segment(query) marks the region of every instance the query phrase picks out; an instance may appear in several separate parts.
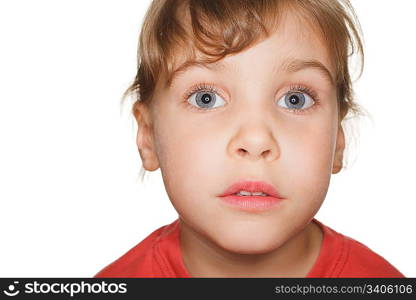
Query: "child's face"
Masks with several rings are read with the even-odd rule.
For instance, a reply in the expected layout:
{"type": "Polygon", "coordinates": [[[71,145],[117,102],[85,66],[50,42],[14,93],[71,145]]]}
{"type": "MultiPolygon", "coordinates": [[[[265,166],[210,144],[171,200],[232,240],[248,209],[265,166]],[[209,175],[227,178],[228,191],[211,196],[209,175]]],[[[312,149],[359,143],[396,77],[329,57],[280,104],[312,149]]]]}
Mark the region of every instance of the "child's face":
{"type": "Polygon", "coordinates": [[[340,164],[344,143],[344,136],[338,120],[335,85],[317,68],[309,67],[293,73],[289,73],[279,69],[280,64],[291,58],[320,61],[335,78],[328,52],[319,38],[303,24],[290,17],[280,25],[276,34],[247,50],[221,60],[226,67],[217,71],[195,66],[189,69],[174,80],[170,88],[162,88],[159,81],[153,100],[153,105],[148,115],[153,125],[153,131],[139,131],[138,143],[144,166],[147,170],[154,170],[160,167],[168,196],[186,226],[223,248],[237,253],[262,253],[276,249],[302,229],[314,216],[325,198],[330,180],[331,172],[337,172],[334,164],[340,164]],[[264,181],[274,186],[284,199],[279,206],[270,210],[255,213],[238,210],[224,205],[218,196],[233,183],[242,180],[264,181]],[[319,101],[313,108],[310,98],[304,91],[299,92],[305,96],[304,112],[299,114],[287,110],[287,103],[284,98],[292,85],[305,85],[316,92],[319,101]],[[195,94],[190,97],[191,104],[181,97],[193,84],[208,83],[218,90],[213,108],[205,108],[195,101],[195,94]],[[196,110],[192,107],[206,110],[196,110]]]}

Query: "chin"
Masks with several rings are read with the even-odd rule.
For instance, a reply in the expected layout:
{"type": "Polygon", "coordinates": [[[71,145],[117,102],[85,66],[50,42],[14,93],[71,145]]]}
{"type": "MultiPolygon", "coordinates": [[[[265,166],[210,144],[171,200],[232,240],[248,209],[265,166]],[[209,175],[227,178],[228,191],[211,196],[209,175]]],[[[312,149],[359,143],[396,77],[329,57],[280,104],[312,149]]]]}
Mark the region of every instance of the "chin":
{"type": "Polygon", "coordinates": [[[252,233],[248,231],[240,230],[237,232],[228,232],[225,230],[221,232],[220,231],[221,237],[217,242],[221,248],[229,252],[241,254],[265,254],[273,251],[279,248],[282,244],[281,239],[282,237],[269,232],[262,234],[258,232],[252,233]]]}

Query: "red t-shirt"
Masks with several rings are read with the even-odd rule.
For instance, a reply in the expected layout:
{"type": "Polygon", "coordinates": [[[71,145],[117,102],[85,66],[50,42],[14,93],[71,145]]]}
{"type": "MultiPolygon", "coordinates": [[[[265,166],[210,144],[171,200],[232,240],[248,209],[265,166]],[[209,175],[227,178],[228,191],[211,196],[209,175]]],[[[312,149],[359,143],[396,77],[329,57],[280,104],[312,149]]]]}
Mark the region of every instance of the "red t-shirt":
{"type": "MultiPolygon", "coordinates": [[[[170,224],[160,227],[118,259],[100,271],[93,277],[191,277],[187,271],[182,259],[179,238],[180,223],[178,219],[170,224]]],[[[313,266],[306,277],[404,277],[404,275],[382,257],[361,243],[349,237],[339,233],[315,219],[313,219],[321,228],[323,232],[323,239],[319,255],[313,266]]]]}

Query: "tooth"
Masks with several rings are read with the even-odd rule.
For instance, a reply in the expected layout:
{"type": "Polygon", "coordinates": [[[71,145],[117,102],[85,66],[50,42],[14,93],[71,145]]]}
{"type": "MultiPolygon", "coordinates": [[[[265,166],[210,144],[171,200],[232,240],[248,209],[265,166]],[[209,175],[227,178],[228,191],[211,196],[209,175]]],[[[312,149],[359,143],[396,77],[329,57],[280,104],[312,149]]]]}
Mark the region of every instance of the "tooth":
{"type": "Polygon", "coordinates": [[[243,191],[243,190],[239,192],[240,195],[249,196],[251,195],[251,193],[247,191],[243,191]]]}
{"type": "Polygon", "coordinates": [[[236,195],[243,196],[268,196],[268,195],[262,192],[254,192],[252,193],[247,191],[241,190],[240,192],[236,193],[236,195]]]}

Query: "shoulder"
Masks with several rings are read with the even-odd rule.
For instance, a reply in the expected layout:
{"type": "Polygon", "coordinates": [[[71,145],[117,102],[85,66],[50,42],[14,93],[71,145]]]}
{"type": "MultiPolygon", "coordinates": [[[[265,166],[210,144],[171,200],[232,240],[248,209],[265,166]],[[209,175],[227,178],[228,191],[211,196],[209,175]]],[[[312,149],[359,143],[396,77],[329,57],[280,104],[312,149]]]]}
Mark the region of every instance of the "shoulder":
{"type": "Polygon", "coordinates": [[[362,243],[350,237],[340,234],[345,242],[347,253],[344,265],[340,270],[339,277],[403,277],[405,276],[383,257],[362,243]]]}
{"type": "Polygon", "coordinates": [[[404,275],[399,271],[383,257],[362,243],[331,228],[314,219],[314,222],[320,226],[323,236],[320,253],[314,266],[308,274],[308,277],[362,277],[366,278],[373,277],[404,277],[404,275]]]}
{"type": "Polygon", "coordinates": [[[143,240],[113,262],[102,269],[94,276],[95,278],[114,277],[150,277],[157,276],[154,272],[158,269],[154,267],[154,247],[155,245],[161,237],[170,234],[175,228],[176,220],[172,223],[161,227],[154,231],[143,240]]]}

